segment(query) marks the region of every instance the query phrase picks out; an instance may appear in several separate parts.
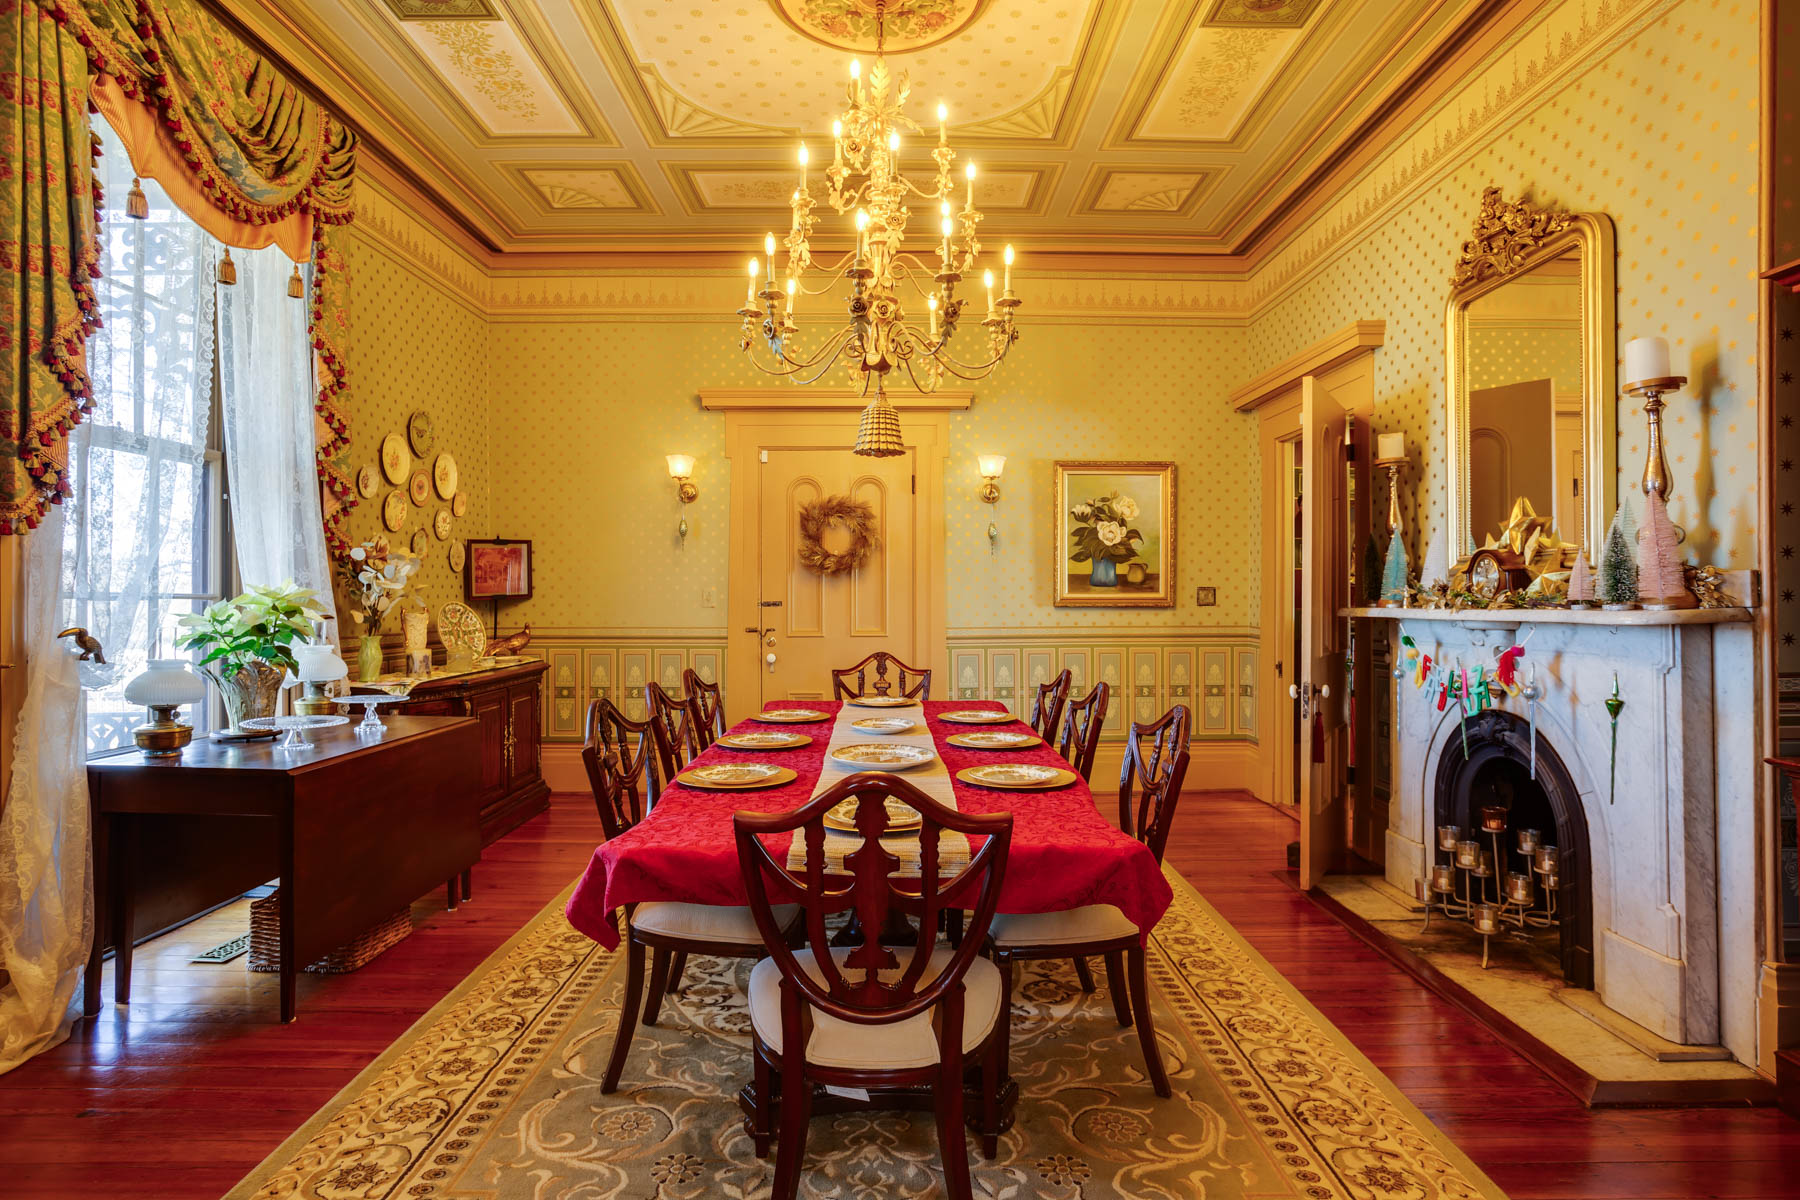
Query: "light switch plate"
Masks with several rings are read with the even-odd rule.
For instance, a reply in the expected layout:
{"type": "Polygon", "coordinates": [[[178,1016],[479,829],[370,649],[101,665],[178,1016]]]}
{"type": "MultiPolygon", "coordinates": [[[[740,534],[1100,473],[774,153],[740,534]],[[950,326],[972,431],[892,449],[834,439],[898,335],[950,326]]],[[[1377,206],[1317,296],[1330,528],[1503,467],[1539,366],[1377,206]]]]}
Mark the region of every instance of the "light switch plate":
{"type": "Polygon", "coordinates": [[[714,589],[710,588],[706,588],[701,591],[700,602],[700,607],[710,609],[716,607],[716,594],[714,589]]]}

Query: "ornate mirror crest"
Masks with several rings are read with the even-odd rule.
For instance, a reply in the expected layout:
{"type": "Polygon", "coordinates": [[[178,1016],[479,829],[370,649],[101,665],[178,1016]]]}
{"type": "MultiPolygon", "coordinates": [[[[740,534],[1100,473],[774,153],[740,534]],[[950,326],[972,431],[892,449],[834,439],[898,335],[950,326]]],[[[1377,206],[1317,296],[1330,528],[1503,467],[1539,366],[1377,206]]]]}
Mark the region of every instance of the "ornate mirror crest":
{"type": "Polygon", "coordinates": [[[1447,312],[1446,385],[1448,559],[1454,563],[1504,526],[1506,513],[1524,497],[1566,543],[1592,544],[1610,521],[1616,492],[1616,419],[1615,254],[1612,222],[1602,213],[1574,213],[1536,204],[1523,197],[1509,202],[1498,185],[1483,190],[1474,228],[1453,268],[1447,312]]]}

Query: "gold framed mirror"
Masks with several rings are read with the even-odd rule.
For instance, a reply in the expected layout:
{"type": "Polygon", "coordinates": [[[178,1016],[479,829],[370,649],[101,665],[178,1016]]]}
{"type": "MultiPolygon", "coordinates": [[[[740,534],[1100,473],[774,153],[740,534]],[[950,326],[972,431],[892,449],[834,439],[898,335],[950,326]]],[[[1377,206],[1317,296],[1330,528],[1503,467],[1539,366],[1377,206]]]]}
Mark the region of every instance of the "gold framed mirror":
{"type": "Polygon", "coordinates": [[[1587,547],[1592,558],[1612,516],[1617,488],[1616,450],[1615,257],[1613,223],[1602,213],[1572,213],[1537,207],[1527,200],[1507,201],[1497,186],[1483,192],[1479,218],[1455,268],[1447,311],[1446,364],[1448,532],[1452,564],[1516,521],[1522,498],[1564,544],[1587,547]]]}

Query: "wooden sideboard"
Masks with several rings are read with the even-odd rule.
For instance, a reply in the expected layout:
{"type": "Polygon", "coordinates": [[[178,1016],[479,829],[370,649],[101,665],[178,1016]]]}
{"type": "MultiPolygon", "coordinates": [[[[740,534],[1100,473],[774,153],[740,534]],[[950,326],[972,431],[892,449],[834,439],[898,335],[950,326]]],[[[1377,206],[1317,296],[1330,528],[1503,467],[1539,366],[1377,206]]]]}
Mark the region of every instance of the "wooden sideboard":
{"type": "Polygon", "coordinates": [[[538,660],[427,679],[413,686],[409,702],[392,706],[402,714],[469,716],[480,722],[480,824],[482,845],[487,846],[517,826],[547,809],[549,790],[541,772],[541,714],[542,678],[548,665],[538,660]]]}

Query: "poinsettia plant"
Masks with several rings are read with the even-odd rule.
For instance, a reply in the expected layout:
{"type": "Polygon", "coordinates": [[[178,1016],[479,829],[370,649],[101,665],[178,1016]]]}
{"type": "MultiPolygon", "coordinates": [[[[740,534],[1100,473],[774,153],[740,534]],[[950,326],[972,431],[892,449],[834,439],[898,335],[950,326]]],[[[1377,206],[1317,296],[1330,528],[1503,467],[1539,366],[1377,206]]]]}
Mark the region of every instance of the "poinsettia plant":
{"type": "Polygon", "coordinates": [[[1077,562],[1108,560],[1122,564],[1138,555],[1135,543],[1143,541],[1142,533],[1130,524],[1139,516],[1139,506],[1133,498],[1114,491],[1106,495],[1079,503],[1069,512],[1076,525],[1070,530],[1072,545],[1070,560],[1077,562]]]}
{"type": "Polygon", "coordinates": [[[178,622],[185,631],[177,637],[178,648],[202,651],[198,666],[228,678],[258,662],[297,672],[298,666],[290,646],[312,638],[312,621],[324,614],[314,590],[299,587],[290,579],[277,586],[256,586],[232,599],[215,602],[200,613],[182,616],[178,622]]]}

